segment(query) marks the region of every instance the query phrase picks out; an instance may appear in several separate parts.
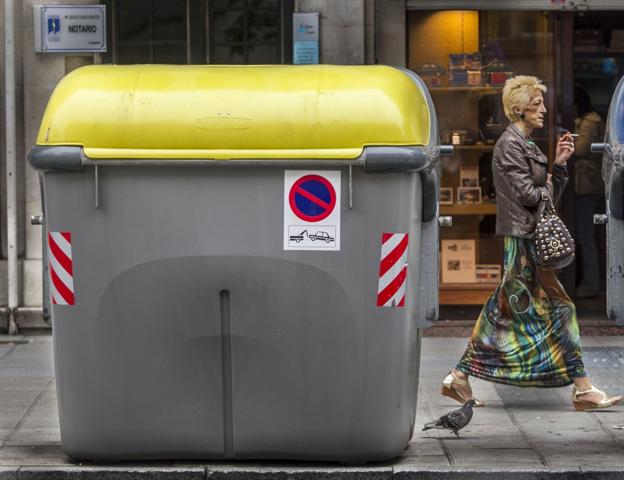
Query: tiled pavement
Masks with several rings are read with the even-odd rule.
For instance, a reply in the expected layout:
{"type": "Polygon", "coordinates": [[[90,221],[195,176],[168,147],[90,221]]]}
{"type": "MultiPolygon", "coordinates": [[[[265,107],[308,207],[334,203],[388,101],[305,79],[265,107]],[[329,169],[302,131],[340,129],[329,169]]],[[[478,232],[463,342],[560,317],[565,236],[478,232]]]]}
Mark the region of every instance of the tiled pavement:
{"type": "MultiPolygon", "coordinates": [[[[476,410],[473,420],[457,440],[453,434],[433,430],[421,432],[422,424],[458,406],[453,401],[439,395],[440,381],[461,355],[466,342],[465,338],[423,338],[419,397],[415,434],[408,448],[402,456],[390,462],[352,467],[335,464],[286,464],[277,462],[231,463],[222,462],[170,464],[166,463],[99,465],[74,464],[61,452],[52,356],[52,343],[50,335],[40,336],[0,337],[0,479],[47,478],[114,478],[161,477],[208,478],[508,478],[511,473],[517,478],[624,478],[624,406],[615,407],[610,411],[587,413],[573,411],[570,399],[570,388],[544,389],[523,389],[473,380],[474,394],[487,402],[487,407],[476,410]]],[[[624,337],[587,337],[583,339],[585,364],[595,384],[613,394],[624,394],[624,337]]]]}

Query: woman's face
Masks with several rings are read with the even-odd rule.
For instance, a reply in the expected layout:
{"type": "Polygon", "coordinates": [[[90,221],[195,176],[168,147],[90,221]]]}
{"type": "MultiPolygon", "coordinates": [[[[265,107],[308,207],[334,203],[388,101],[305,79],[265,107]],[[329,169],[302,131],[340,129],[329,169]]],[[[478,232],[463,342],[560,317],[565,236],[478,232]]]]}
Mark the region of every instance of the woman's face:
{"type": "Polygon", "coordinates": [[[541,91],[536,90],[526,108],[523,110],[524,116],[523,120],[531,129],[542,128],[544,124],[544,116],[547,111],[544,104],[544,99],[541,91]]]}

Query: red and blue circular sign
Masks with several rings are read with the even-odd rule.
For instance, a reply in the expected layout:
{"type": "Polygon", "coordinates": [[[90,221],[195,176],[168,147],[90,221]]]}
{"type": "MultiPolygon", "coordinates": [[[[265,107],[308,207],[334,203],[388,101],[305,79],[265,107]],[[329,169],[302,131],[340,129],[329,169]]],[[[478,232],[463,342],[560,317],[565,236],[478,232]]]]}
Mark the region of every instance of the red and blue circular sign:
{"type": "Polygon", "coordinates": [[[333,212],[336,202],[336,193],[334,188],[330,181],[319,175],[312,174],[301,176],[292,186],[289,193],[289,202],[292,212],[299,218],[305,221],[312,222],[317,222],[326,218],[333,212]]]}

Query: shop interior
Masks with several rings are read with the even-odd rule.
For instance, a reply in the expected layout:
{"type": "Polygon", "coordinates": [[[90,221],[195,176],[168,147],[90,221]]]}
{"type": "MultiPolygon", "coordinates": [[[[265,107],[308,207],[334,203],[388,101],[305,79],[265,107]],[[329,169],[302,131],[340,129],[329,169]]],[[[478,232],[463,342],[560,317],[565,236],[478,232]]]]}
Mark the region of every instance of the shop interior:
{"type": "MultiPolygon", "coordinates": [[[[501,279],[503,263],[503,239],[495,235],[496,193],[493,186],[491,164],[494,145],[507,123],[502,106],[501,94],[505,79],[518,74],[538,76],[548,88],[545,100],[548,111],[544,128],[533,132],[532,138],[552,162],[555,145],[562,128],[574,130],[574,92],[580,88],[587,92],[596,113],[605,119],[609,101],[624,70],[624,14],[608,12],[480,11],[459,10],[435,11],[408,11],[408,67],[418,73],[427,84],[437,111],[441,142],[454,145],[455,155],[443,159],[440,201],[440,214],[453,216],[453,226],[441,228],[440,253],[440,291],[441,319],[476,319],[480,308],[501,279]]],[[[605,306],[604,291],[605,242],[604,225],[590,225],[595,235],[596,253],[600,270],[600,284],[595,286],[595,295],[581,295],[576,299],[579,318],[604,316],[605,306]]],[[[581,262],[583,253],[579,248],[577,261],[559,276],[569,294],[574,298],[585,277],[581,262]]],[[[573,233],[575,221],[574,161],[569,169],[570,180],[560,213],[573,233]]],[[[604,211],[604,200],[595,202],[595,214],[604,211]]]]}

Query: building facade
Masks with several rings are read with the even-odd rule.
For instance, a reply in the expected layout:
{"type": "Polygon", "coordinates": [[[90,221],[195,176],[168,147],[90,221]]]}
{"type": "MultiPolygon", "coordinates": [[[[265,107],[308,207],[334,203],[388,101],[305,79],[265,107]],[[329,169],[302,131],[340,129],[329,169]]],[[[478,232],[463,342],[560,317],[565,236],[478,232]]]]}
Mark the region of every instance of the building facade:
{"type": "MultiPolygon", "coordinates": [[[[450,273],[442,264],[441,301],[448,305],[477,304],[485,299],[502,261],[502,248],[492,232],[494,194],[488,181],[488,157],[502,121],[496,104],[501,79],[510,73],[537,74],[548,86],[549,123],[538,139],[544,151],[552,154],[558,127],[574,128],[573,83],[584,84],[600,114],[606,115],[605,107],[618,79],[624,71],[621,2],[614,0],[592,1],[547,0],[509,1],[331,0],[109,0],[100,2],[83,0],[45,2],[0,0],[3,18],[0,29],[5,42],[0,44],[2,100],[1,166],[0,227],[2,241],[0,254],[0,328],[45,326],[41,225],[31,225],[31,216],[42,214],[38,176],[27,164],[26,155],[35,142],[43,112],[54,87],[66,74],[80,66],[97,63],[251,64],[287,64],[293,61],[293,13],[320,13],[319,55],[321,64],[385,64],[409,67],[428,80],[439,115],[443,140],[456,145],[458,153],[445,163],[442,184],[446,196],[440,211],[455,217],[455,226],[441,234],[444,241],[464,241],[472,250],[472,268],[457,277],[443,278],[450,273]],[[35,53],[33,7],[40,4],[107,5],[107,52],[94,54],[35,53]],[[14,31],[14,42],[5,34],[14,31]]],[[[567,288],[574,288],[579,273],[572,268],[564,274],[567,288]]],[[[573,222],[573,192],[570,188],[565,214],[573,222]]],[[[600,298],[590,305],[599,312],[600,298]]]]}

